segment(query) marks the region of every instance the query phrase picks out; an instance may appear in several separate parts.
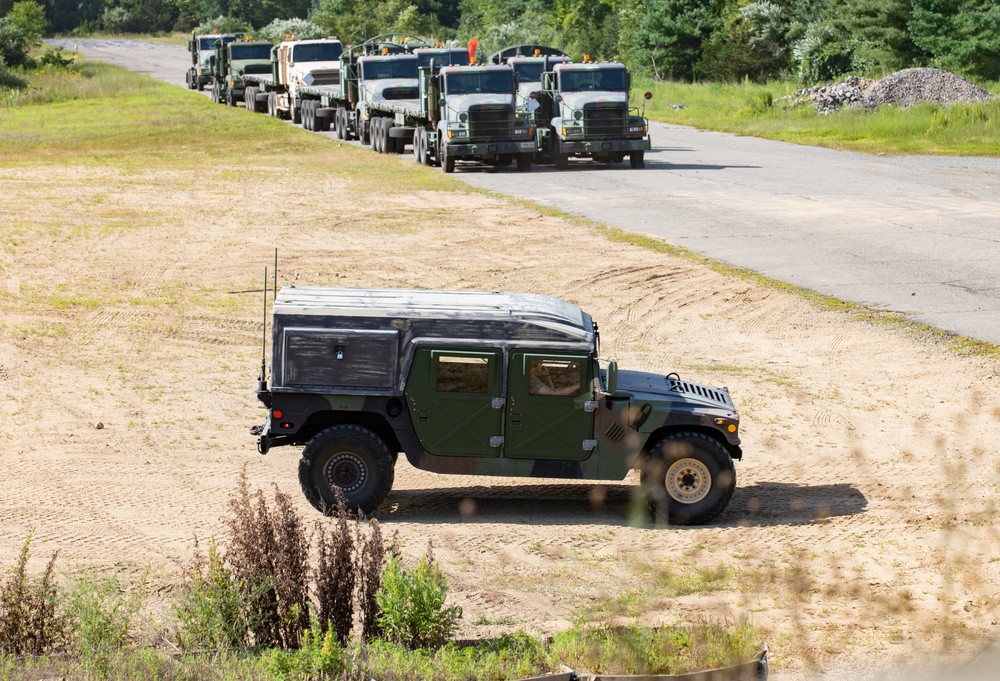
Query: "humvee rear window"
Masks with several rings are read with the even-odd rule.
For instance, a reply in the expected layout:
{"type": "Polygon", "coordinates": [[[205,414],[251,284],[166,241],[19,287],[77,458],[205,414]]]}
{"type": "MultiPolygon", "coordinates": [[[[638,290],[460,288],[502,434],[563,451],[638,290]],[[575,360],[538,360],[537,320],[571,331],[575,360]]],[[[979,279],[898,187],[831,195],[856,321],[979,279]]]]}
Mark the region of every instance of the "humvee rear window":
{"type": "Polygon", "coordinates": [[[489,365],[489,358],[455,356],[437,356],[436,373],[436,391],[443,392],[485,393],[488,389],[489,365]]]}
{"type": "Polygon", "coordinates": [[[581,380],[581,365],[580,361],[549,359],[530,360],[529,395],[549,395],[576,396],[580,394],[581,380]]]}

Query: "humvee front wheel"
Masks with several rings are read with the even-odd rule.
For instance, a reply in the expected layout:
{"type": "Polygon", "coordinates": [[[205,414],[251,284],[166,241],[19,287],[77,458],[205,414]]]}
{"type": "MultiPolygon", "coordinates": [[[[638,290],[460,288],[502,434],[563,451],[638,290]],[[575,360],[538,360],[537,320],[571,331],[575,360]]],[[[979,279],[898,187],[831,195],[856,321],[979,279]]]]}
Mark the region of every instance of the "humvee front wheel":
{"type": "Polygon", "coordinates": [[[392,486],[394,477],[393,458],[384,441],[372,431],[356,425],[337,425],[325,429],[312,438],[303,450],[299,465],[299,482],[306,499],[321,512],[329,514],[336,508],[336,489],[340,489],[349,510],[369,514],[384,500],[392,486]]]}
{"type": "Polygon", "coordinates": [[[641,484],[652,511],[656,517],[678,525],[702,524],[711,521],[725,509],[734,493],[736,480],[735,469],[732,459],[720,442],[705,434],[694,432],[680,432],[667,435],[649,449],[641,474],[641,484]]]}

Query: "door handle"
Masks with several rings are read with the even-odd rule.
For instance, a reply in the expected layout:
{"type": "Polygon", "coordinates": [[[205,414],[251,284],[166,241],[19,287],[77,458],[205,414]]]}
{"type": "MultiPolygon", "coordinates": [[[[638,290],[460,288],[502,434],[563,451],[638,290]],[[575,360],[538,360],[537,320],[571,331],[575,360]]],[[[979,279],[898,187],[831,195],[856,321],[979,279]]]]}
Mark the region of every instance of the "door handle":
{"type": "Polygon", "coordinates": [[[521,413],[511,413],[511,422],[510,420],[512,426],[521,426],[521,413]]]}

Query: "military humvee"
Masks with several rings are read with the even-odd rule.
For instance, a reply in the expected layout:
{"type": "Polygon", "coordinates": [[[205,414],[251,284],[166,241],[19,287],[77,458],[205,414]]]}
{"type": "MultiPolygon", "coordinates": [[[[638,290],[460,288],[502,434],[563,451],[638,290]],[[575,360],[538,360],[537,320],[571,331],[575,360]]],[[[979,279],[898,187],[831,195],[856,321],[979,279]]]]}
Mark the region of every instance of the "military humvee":
{"type": "Polygon", "coordinates": [[[351,508],[367,514],[375,510],[391,490],[397,454],[402,451],[414,467],[440,473],[620,481],[635,467],[653,509],[674,524],[709,522],[725,508],[735,489],[734,459],[740,459],[739,418],[727,389],[705,386],[668,375],[619,370],[615,361],[599,359],[599,333],[590,316],[572,303],[540,295],[501,293],[301,287],[284,287],[274,299],[271,377],[269,389],[263,368],[257,394],[269,411],[264,425],[253,428],[261,454],[278,445],[305,445],[299,463],[299,480],[305,496],[319,511],[331,510],[338,487],[351,508]]]}

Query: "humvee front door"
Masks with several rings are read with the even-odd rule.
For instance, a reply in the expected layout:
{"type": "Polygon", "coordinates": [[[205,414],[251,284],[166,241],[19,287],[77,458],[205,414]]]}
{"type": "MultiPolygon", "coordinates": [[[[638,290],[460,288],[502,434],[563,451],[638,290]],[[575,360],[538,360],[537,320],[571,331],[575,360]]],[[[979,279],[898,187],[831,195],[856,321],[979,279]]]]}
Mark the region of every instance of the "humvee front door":
{"type": "Polygon", "coordinates": [[[435,455],[495,457],[501,453],[503,369],[502,354],[499,350],[453,350],[422,347],[416,352],[406,387],[407,403],[416,433],[425,449],[435,455]]]}
{"type": "Polygon", "coordinates": [[[586,410],[586,403],[593,399],[592,359],[586,354],[534,353],[515,351],[510,354],[508,385],[507,413],[505,427],[504,456],[512,458],[571,460],[583,460],[589,457],[596,444],[593,440],[594,412],[586,410]]]}

